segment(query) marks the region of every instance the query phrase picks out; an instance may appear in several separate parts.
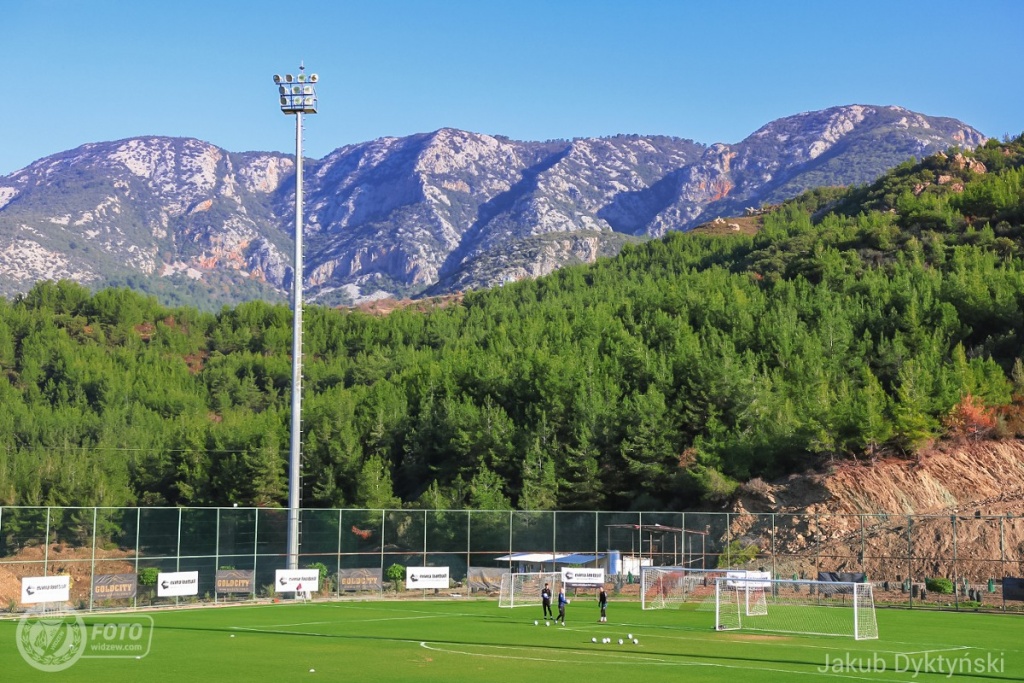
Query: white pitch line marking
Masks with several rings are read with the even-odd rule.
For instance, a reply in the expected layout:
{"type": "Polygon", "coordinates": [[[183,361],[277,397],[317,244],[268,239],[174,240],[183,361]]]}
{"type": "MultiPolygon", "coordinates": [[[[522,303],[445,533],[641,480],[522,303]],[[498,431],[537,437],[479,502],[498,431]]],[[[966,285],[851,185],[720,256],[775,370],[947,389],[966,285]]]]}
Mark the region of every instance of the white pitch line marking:
{"type": "MultiPolygon", "coordinates": [[[[707,662],[687,661],[670,661],[649,655],[621,653],[607,654],[590,650],[571,650],[575,654],[585,655],[589,658],[596,656],[605,656],[604,664],[614,664],[635,665],[640,662],[659,666],[696,667],[707,667],[731,669],[746,671],[768,671],[789,675],[803,675],[823,676],[846,680],[855,680],[872,681],[876,683],[881,679],[877,676],[871,677],[819,671],[805,671],[759,666],[747,666],[707,662]]],[[[565,657],[549,658],[521,655],[513,655],[479,652],[470,652],[431,645],[426,641],[420,641],[420,647],[437,652],[487,658],[529,661],[566,663],[565,657]]],[[[518,650],[524,648],[495,645],[484,645],[479,646],[501,650],[518,650]]]]}

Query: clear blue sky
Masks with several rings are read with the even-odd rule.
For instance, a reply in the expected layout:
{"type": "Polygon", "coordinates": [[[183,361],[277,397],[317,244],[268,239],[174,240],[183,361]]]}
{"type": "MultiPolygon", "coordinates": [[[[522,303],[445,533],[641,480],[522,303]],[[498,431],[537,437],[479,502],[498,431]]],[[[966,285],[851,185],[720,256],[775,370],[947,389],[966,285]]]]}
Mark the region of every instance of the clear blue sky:
{"type": "Polygon", "coordinates": [[[760,0],[308,0],[300,2],[253,0],[4,0],[0,5],[0,64],[7,81],[0,113],[0,176],[40,158],[87,143],[144,135],[195,137],[233,151],[294,151],[294,123],[279,111],[272,74],[296,71],[300,61],[319,74],[319,114],[307,117],[303,151],[317,159],[346,144],[449,127],[528,140],[636,133],[675,135],[705,143],[738,142],[764,124],[783,116],[845,104],[899,105],[924,114],[958,118],[993,137],[1024,132],[1024,92],[1020,67],[1024,0],[859,0],[855,2],[760,0]]]}

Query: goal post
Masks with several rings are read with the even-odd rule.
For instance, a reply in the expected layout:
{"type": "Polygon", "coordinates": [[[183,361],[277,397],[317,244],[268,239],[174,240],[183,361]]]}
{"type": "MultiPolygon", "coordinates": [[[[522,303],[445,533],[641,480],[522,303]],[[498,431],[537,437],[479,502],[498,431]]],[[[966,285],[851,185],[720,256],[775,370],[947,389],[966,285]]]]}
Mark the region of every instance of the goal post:
{"type": "Polygon", "coordinates": [[[715,579],[715,608],[716,630],[753,630],[780,633],[848,637],[860,640],[879,638],[875,615],[872,584],[865,583],[726,577],[715,579]]]}
{"type": "Polygon", "coordinates": [[[499,607],[505,608],[536,606],[542,605],[541,592],[545,583],[549,584],[553,597],[558,594],[561,583],[561,572],[538,572],[518,573],[506,572],[502,576],[499,594],[499,607]]]}
{"type": "Polygon", "coordinates": [[[722,569],[697,569],[679,566],[663,566],[661,567],[642,567],[640,577],[641,609],[646,610],[662,609],[687,603],[701,603],[714,595],[715,579],[727,576],[730,570],[722,569]]]}

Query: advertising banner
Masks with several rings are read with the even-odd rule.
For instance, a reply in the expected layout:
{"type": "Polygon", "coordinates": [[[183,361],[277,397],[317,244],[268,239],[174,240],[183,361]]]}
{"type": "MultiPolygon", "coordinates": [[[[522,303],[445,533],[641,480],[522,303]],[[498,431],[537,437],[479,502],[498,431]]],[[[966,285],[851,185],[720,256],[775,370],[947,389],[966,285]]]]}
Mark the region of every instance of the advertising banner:
{"type": "Polygon", "coordinates": [[[108,574],[96,575],[93,580],[92,588],[94,599],[98,600],[111,599],[134,599],[137,594],[137,575],[132,573],[124,574],[108,574]]]}
{"type": "Polygon", "coordinates": [[[382,572],[380,568],[366,568],[344,569],[340,570],[338,574],[338,579],[339,590],[344,591],[379,591],[383,590],[382,572]]]}
{"type": "Polygon", "coordinates": [[[449,588],[449,567],[407,567],[406,572],[406,590],[412,590],[449,588]]]}
{"type": "Polygon", "coordinates": [[[50,602],[67,602],[70,597],[70,576],[60,575],[61,576],[38,577],[22,577],[21,604],[27,604],[50,602]]]}
{"type": "Polygon", "coordinates": [[[310,593],[319,591],[319,569],[295,569],[294,570],[282,569],[276,570],[274,587],[276,593],[293,592],[305,592],[310,593]]]}
{"type": "Polygon", "coordinates": [[[159,573],[157,583],[157,593],[158,597],[168,597],[191,596],[198,595],[198,571],[193,571],[189,572],[179,572],[159,573]]]}
{"type": "Polygon", "coordinates": [[[249,594],[254,593],[255,586],[254,573],[252,570],[218,570],[216,574],[216,592],[221,594],[232,593],[249,594]]]}
{"type": "Polygon", "coordinates": [[[605,572],[604,568],[561,568],[563,586],[572,587],[599,587],[604,585],[605,581],[605,572]]]}

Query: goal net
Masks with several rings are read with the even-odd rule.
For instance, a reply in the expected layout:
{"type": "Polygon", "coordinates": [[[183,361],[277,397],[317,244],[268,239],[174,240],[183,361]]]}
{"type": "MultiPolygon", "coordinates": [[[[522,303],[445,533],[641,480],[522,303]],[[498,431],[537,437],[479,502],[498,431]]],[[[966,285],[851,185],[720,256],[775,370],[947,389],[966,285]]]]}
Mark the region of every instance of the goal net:
{"type": "Polygon", "coordinates": [[[853,637],[858,640],[879,638],[871,583],[830,582],[806,580],[784,580],[734,576],[715,579],[715,613],[717,630],[750,630],[797,634],[853,637]]]}
{"type": "Polygon", "coordinates": [[[726,577],[730,570],[723,569],[696,569],[678,566],[666,566],[662,567],[643,567],[640,575],[641,593],[641,607],[645,610],[663,609],[689,602],[701,603],[714,598],[716,579],[726,577]]]}
{"type": "Polygon", "coordinates": [[[561,572],[533,572],[531,573],[506,573],[502,575],[499,596],[499,607],[514,607],[537,606],[542,605],[541,592],[545,583],[549,584],[553,598],[558,594],[561,583],[561,572]]]}

